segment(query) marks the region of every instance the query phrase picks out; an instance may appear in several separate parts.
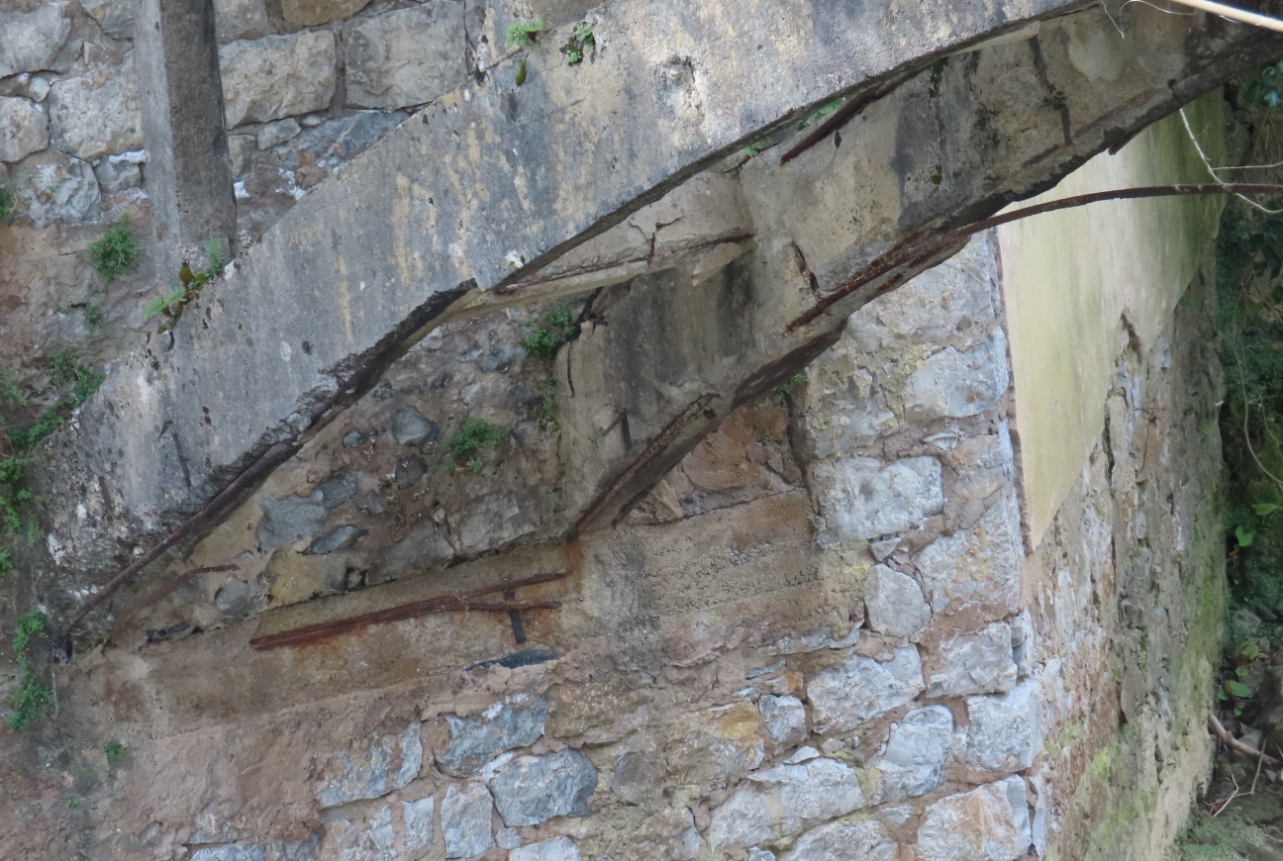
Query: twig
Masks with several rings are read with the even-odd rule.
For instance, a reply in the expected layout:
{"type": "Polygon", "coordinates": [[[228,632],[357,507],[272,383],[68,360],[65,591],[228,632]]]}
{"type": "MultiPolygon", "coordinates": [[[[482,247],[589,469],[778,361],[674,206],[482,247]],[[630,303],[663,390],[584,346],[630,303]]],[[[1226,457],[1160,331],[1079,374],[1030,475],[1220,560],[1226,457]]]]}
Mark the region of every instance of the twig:
{"type": "MultiPolygon", "coordinates": [[[[1192,128],[1184,108],[1178,110],[1184,127],[1190,140],[1209,175],[1219,182],[1225,181],[1218,173],[1223,170],[1256,168],[1263,169],[1277,167],[1283,163],[1271,165],[1245,166],[1238,168],[1214,168],[1192,128]]],[[[1272,209],[1265,207],[1241,193],[1236,193],[1235,196],[1244,202],[1266,214],[1270,215],[1279,214],[1283,209],[1272,209]]]]}
{"type": "Polygon", "coordinates": [[[1283,761],[1268,755],[1261,750],[1257,750],[1235,738],[1227,731],[1215,715],[1209,715],[1209,727],[1215,736],[1231,750],[1248,756],[1257,758],[1273,767],[1283,766],[1283,761]]]}
{"type": "Polygon", "coordinates": [[[1263,762],[1259,755],[1264,753],[1267,738],[1263,730],[1260,748],[1258,752],[1257,766],[1256,767],[1251,787],[1248,795],[1254,795],[1257,783],[1263,762]]]}
{"type": "Polygon", "coordinates": [[[1219,816],[1239,794],[1239,787],[1235,777],[1231,774],[1230,776],[1234,786],[1233,790],[1227,798],[1222,802],[1214,802],[1212,806],[1214,809],[1212,813],[1213,818],[1219,816]]]}

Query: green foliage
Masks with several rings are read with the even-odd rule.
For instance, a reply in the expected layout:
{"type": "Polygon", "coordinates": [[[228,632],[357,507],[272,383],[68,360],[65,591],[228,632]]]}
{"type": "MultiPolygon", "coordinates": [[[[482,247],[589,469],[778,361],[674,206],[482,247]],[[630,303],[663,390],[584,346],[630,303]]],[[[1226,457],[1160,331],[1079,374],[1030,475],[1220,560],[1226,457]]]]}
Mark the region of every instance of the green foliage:
{"type": "Polygon", "coordinates": [[[11,553],[7,550],[0,549],[0,581],[4,581],[13,570],[15,564],[11,553]]]}
{"type": "Polygon", "coordinates": [[[100,329],[104,323],[104,315],[102,309],[98,306],[94,304],[88,304],[84,306],[84,312],[86,321],[92,329],[100,329]]]}
{"type": "Polygon", "coordinates": [[[556,395],[557,391],[557,384],[554,378],[550,377],[541,382],[540,389],[541,398],[535,410],[535,416],[541,430],[561,430],[558,418],[556,395]]]}
{"type": "Polygon", "coordinates": [[[10,368],[0,369],[0,406],[10,405],[15,406],[24,406],[27,402],[26,393],[13,382],[17,372],[10,368]]]}
{"type": "Polygon", "coordinates": [[[167,296],[154,298],[147,301],[144,306],[142,312],[144,319],[150,319],[169,309],[173,306],[184,303],[187,299],[187,290],[181,287],[167,296]]]}
{"type": "Polygon", "coordinates": [[[205,242],[206,268],[198,273],[192,270],[189,261],[183,260],[178,273],[180,284],[173,292],[165,296],[152,298],[143,305],[142,314],[145,321],[163,313],[172,318],[168,326],[161,326],[159,331],[164,331],[174,325],[181,316],[183,307],[188,303],[199,297],[204,287],[209,283],[219,277],[225,261],[224,250],[221,240],[213,237],[205,242]]]}
{"type": "Polygon", "coordinates": [[[458,431],[445,442],[451,453],[451,460],[455,462],[462,461],[475,471],[481,471],[473,464],[481,459],[477,456],[485,449],[498,450],[506,440],[507,432],[504,428],[494,425],[480,418],[472,417],[467,419],[458,431]]]}
{"type": "Polygon", "coordinates": [[[529,20],[513,22],[508,28],[506,34],[506,44],[510,47],[519,48],[528,46],[536,42],[539,35],[543,28],[543,20],[538,18],[529,20]]]}
{"type": "Polygon", "coordinates": [[[20,534],[23,526],[22,514],[24,503],[31,498],[31,493],[25,488],[27,458],[9,456],[0,458],[0,532],[11,534],[20,534]]]}
{"type": "Polygon", "coordinates": [[[0,181],[0,222],[5,222],[15,210],[18,200],[15,186],[12,180],[5,179],[0,181]]]}
{"type": "Polygon", "coordinates": [[[569,40],[559,49],[566,57],[569,65],[577,65],[582,63],[586,56],[594,56],[596,49],[595,35],[591,27],[586,23],[581,23],[576,25],[569,40]]]}
{"type": "Polygon", "coordinates": [[[98,241],[89,243],[88,247],[90,264],[105,283],[110,283],[120,276],[130,271],[141,252],[141,245],[125,223],[112,228],[98,241]]]}
{"type": "Polygon", "coordinates": [[[1241,102],[1248,106],[1276,107],[1283,102],[1283,58],[1278,61],[1264,68],[1243,87],[1240,92],[1241,102]]]}
{"type": "Polygon", "coordinates": [[[555,358],[560,346],[569,340],[577,330],[576,321],[569,308],[563,304],[557,303],[546,310],[541,321],[532,321],[525,323],[530,333],[521,343],[528,353],[537,357],[547,359],[555,358]]]}
{"type": "Polygon", "coordinates": [[[47,619],[41,611],[33,610],[16,617],[17,628],[12,643],[13,653],[17,660],[21,682],[10,703],[13,710],[5,719],[6,724],[11,730],[20,731],[27,729],[43,709],[53,702],[53,690],[43,683],[27,656],[31,639],[47,631],[47,619]]]}
{"type": "Polygon", "coordinates": [[[112,740],[103,745],[103,749],[109,765],[114,765],[118,763],[123,759],[127,749],[125,745],[119,740],[112,740]]]}
{"type": "Polygon", "coordinates": [[[796,129],[800,131],[816,123],[834,113],[846,102],[846,97],[835,100],[826,104],[810,114],[797,124],[796,129]]]}
{"type": "Polygon", "coordinates": [[[206,254],[207,264],[206,273],[211,278],[217,275],[219,271],[223,268],[225,261],[225,253],[221,240],[217,238],[211,238],[205,242],[204,250],[206,254]]]}

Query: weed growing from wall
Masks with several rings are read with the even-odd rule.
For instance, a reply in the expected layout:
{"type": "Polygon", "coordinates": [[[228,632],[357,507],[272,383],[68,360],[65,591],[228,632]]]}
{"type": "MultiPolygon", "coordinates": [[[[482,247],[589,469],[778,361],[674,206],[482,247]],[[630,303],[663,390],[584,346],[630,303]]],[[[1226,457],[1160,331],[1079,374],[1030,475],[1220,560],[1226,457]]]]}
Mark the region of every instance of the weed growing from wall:
{"type": "Polygon", "coordinates": [[[168,295],[151,299],[144,306],[142,311],[144,319],[149,319],[163,313],[171,318],[170,322],[161,326],[157,332],[163,332],[173,327],[181,316],[184,306],[199,297],[204,287],[220,276],[225,260],[225,254],[221,240],[212,237],[205,243],[206,267],[200,273],[193,271],[188,260],[182,262],[178,275],[180,286],[168,295]]]}
{"type": "Polygon", "coordinates": [[[14,211],[17,205],[18,199],[15,186],[11,179],[0,180],[0,222],[6,221],[14,211]]]}
{"type": "Polygon", "coordinates": [[[111,229],[99,240],[88,245],[89,262],[104,283],[109,283],[132,270],[142,250],[140,243],[124,222],[111,229]]]}
{"type": "Polygon", "coordinates": [[[12,651],[18,665],[20,684],[10,703],[13,710],[5,719],[5,724],[11,729],[17,731],[25,730],[53,700],[53,690],[43,683],[27,656],[32,638],[47,632],[47,619],[41,611],[33,610],[19,616],[16,621],[17,627],[12,644],[12,651]]]}
{"type": "Polygon", "coordinates": [[[472,417],[467,419],[458,431],[445,442],[451,453],[446,462],[447,469],[457,469],[457,464],[462,463],[475,472],[481,472],[485,465],[482,456],[486,450],[496,451],[500,449],[507,437],[507,430],[477,417],[472,417]]]}
{"type": "Polygon", "coordinates": [[[540,321],[530,321],[525,324],[529,334],[520,342],[528,353],[542,359],[554,359],[561,345],[571,339],[577,330],[576,322],[569,308],[563,304],[557,303],[548,308],[540,321]]]}
{"type": "Polygon", "coordinates": [[[508,47],[521,48],[535,44],[543,28],[543,19],[536,19],[517,21],[511,24],[506,31],[506,43],[508,47]]]}
{"type": "Polygon", "coordinates": [[[586,23],[580,23],[575,26],[567,43],[560,48],[560,52],[566,56],[568,65],[580,65],[585,58],[595,55],[596,49],[596,41],[593,29],[586,23]]]}

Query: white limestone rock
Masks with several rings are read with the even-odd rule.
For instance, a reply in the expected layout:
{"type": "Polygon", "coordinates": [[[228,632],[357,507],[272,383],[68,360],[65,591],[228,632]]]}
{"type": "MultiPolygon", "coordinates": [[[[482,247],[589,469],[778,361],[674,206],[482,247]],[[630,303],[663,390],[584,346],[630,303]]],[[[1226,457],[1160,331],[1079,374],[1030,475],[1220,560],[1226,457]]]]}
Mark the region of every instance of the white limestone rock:
{"type": "Polygon", "coordinates": [[[361,19],[348,26],[345,42],[348,105],[393,109],[424,103],[456,88],[467,78],[463,3],[435,0],[418,7],[398,10],[361,19]]]}
{"type": "Polygon", "coordinates": [[[1009,693],[967,698],[967,709],[970,722],[967,732],[965,760],[970,765],[997,772],[1014,772],[1030,767],[1041,749],[1043,741],[1042,708],[1038,678],[1036,676],[1019,684],[1009,693]]]}
{"type": "Polygon", "coordinates": [[[14,163],[33,153],[44,150],[49,145],[48,117],[26,98],[0,98],[0,162],[14,163]]]}
{"type": "Polygon", "coordinates": [[[863,861],[895,861],[899,845],[887,835],[878,820],[866,819],[859,822],[834,822],[812,830],[798,839],[791,849],[781,857],[781,861],[829,861],[833,859],[859,859],[863,861]]]}
{"type": "Polygon", "coordinates": [[[926,696],[934,698],[1005,692],[1012,690],[1016,683],[1018,669],[1014,659],[1012,631],[1006,623],[992,623],[979,632],[959,634],[940,643],[937,668],[928,676],[926,696]]]}
{"type": "Polygon", "coordinates": [[[550,839],[531,844],[512,850],[508,857],[510,861],[581,861],[581,855],[577,845],[570,837],[559,836],[550,839]]]}
{"type": "Polygon", "coordinates": [[[240,40],[220,47],[219,52],[226,120],[229,129],[247,122],[267,122],[327,108],[335,91],[337,54],[333,35],[327,31],[306,31],[286,36],[273,35],[252,41],[240,40]]]}
{"type": "Polygon", "coordinates": [[[906,381],[902,391],[905,419],[914,422],[924,422],[945,417],[965,417],[977,415],[998,404],[1006,392],[1010,383],[1006,353],[1006,340],[999,328],[992,341],[967,352],[961,352],[950,346],[929,357],[906,381]]]}
{"type": "Polygon", "coordinates": [[[928,793],[939,787],[943,781],[943,767],[953,739],[954,724],[951,712],[943,706],[929,706],[909,713],[898,723],[892,726],[888,740],[881,754],[869,764],[880,773],[879,803],[895,801],[928,793]]]}
{"type": "Polygon", "coordinates": [[[132,51],[119,66],[95,68],[81,75],[53,82],[49,97],[49,116],[52,141],[57,148],[78,158],[90,160],[109,154],[141,149],[143,145],[142,118],[137,78],[132,51]]]}
{"type": "Polygon", "coordinates": [[[906,645],[895,650],[891,660],[884,662],[860,656],[852,657],[842,667],[823,669],[809,681],[807,687],[816,731],[823,733],[846,732],[882,713],[911,701],[925,689],[919,653],[913,645],[906,645]]]}
{"type": "Polygon", "coordinates": [[[796,744],[808,737],[805,705],[794,696],[778,696],[764,695],[759,700],[758,707],[770,736],[777,744],[784,745],[796,744]]]}
{"type": "Polygon", "coordinates": [[[926,808],[918,833],[918,856],[925,861],[1013,861],[1026,853],[1032,841],[1028,806],[1024,781],[1014,776],[969,792],[948,796],[926,808]]]}
{"type": "Polygon", "coordinates": [[[491,825],[492,798],[485,785],[479,782],[452,783],[448,787],[441,806],[441,824],[447,859],[466,858],[481,854],[488,850],[493,843],[491,825]]]}
{"type": "Polygon", "coordinates": [[[30,218],[36,227],[46,227],[56,222],[72,224],[95,220],[98,216],[101,199],[100,190],[91,165],[87,162],[49,150],[35,155],[23,163],[16,192],[20,202],[18,212],[30,218]]]}
{"type": "Polygon", "coordinates": [[[932,457],[904,458],[889,464],[878,458],[852,457],[815,464],[814,479],[824,523],[821,537],[822,543],[833,544],[878,537],[915,528],[928,517],[941,511],[944,504],[941,464],[932,457]]]}
{"type": "Polygon", "coordinates": [[[1006,493],[971,529],[936,539],[920,553],[916,563],[924,584],[927,598],[935,614],[955,613],[967,605],[983,602],[1014,611],[1019,600],[1019,581],[1023,557],[1019,510],[1014,493],[1006,493]]]}
{"type": "Polygon", "coordinates": [[[922,594],[922,590],[912,578],[885,565],[875,565],[866,579],[865,603],[867,619],[872,630],[892,637],[907,637],[927,626],[932,618],[931,610],[922,594]]]}
{"type": "Polygon", "coordinates": [[[71,19],[65,14],[69,2],[53,2],[39,5],[30,12],[11,12],[0,14],[0,33],[4,34],[0,42],[0,78],[24,72],[52,69],[58,64],[60,51],[71,33],[71,19]]]}
{"type": "Polygon", "coordinates": [[[822,758],[795,765],[783,765],[751,775],[748,782],[712,813],[708,836],[713,851],[763,842],[776,834],[784,835],[795,833],[807,825],[847,814],[864,806],[866,802],[857,770],[837,760],[822,758]]]}

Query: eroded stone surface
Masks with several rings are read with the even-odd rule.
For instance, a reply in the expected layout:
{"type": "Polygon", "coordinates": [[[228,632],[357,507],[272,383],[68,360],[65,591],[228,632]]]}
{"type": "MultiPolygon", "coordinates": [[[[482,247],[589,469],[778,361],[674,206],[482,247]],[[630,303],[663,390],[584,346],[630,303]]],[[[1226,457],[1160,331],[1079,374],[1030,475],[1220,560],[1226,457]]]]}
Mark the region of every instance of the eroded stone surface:
{"type": "Polygon", "coordinates": [[[886,745],[882,753],[869,764],[880,772],[879,802],[889,802],[922,795],[935,789],[943,782],[943,767],[953,739],[954,722],[950,711],[942,706],[929,706],[909,713],[899,722],[893,725],[886,745]]]}
{"type": "Polygon", "coordinates": [[[823,540],[834,543],[873,538],[910,529],[918,525],[927,517],[940,511],[944,503],[940,462],[930,457],[905,458],[888,464],[878,458],[850,457],[814,465],[814,476],[825,524],[823,540]]]}
{"type": "Polygon", "coordinates": [[[577,750],[565,750],[551,755],[519,757],[501,769],[490,782],[497,808],[507,826],[537,825],[556,816],[583,817],[591,815],[587,800],[597,786],[597,772],[585,756],[577,750]]]}
{"type": "Polygon", "coordinates": [[[0,15],[0,32],[5,36],[0,42],[0,78],[22,72],[49,69],[54,67],[61,49],[71,32],[71,22],[66,13],[68,2],[53,2],[37,5],[29,12],[15,11],[0,15]]]}
{"type": "Polygon", "coordinates": [[[440,434],[440,426],[426,418],[414,407],[403,405],[396,408],[391,419],[391,429],[394,437],[399,444],[414,447],[436,441],[440,434]]]}
{"type": "Polygon", "coordinates": [[[482,766],[503,752],[532,744],[542,736],[548,715],[548,703],[542,699],[497,704],[484,714],[461,718],[454,715],[444,715],[450,729],[450,745],[438,758],[438,766],[443,773],[458,777],[473,774],[482,766]]]}
{"type": "Polygon", "coordinates": [[[968,352],[961,352],[950,346],[930,357],[907,379],[903,391],[904,413],[906,420],[925,421],[946,417],[963,417],[976,415],[996,405],[1005,394],[1010,383],[1006,359],[1006,343],[1000,328],[991,343],[983,344],[968,352]]]}
{"type": "Polygon", "coordinates": [[[925,861],[1011,861],[1024,855],[1032,841],[1028,806],[1024,781],[1018,777],[1011,777],[969,792],[946,797],[928,807],[918,831],[918,854],[925,861]]]}
{"type": "Polygon", "coordinates": [[[927,597],[935,614],[952,613],[969,604],[984,603],[1002,610],[1013,609],[1018,597],[1017,585],[1023,553],[1018,506],[1013,493],[1006,493],[977,523],[973,529],[940,538],[923,550],[916,563],[922,575],[927,597]]]}
{"type": "Polygon", "coordinates": [[[91,221],[98,217],[101,198],[100,190],[91,165],[79,159],[66,157],[52,150],[46,150],[27,159],[18,175],[17,192],[22,204],[18,211],[26,216],[38,227],[45,227],[58,222],[72,224],[91,221]]]}
{"type": "Polygon", "coordinates": [[[862,861],[895,861],[898,847],[896,843],[887,835],[878,820],[866,819],[856,823],[836,822],[816,828],[799,838],[792,848],[781,857],[781,861],[831,861],[831,859],[850,858],[862,861]]]}
{"type": "Polygon", "coordinates": [[[484,853],[492,844],[491,820],[492,802],[491,793],[479,781],[459,784],[453,783],[448,786],[441,808],[441,823],[447,858],[464,858],[484,853]]]}
{"type": "Polygon", "coordinates": [[[750,776],[751,783],[736,791],[727,802],[713,812],[708,832],[709,841],[714,850],[749,845],[767,840],[775,833],[790,834],[799,831],[806,824],[841,816],[863,807],[866,801],[857,772],[854,768],[832,759],[819,758],[795,765],[782,765],[750,776]]]}
{"type": "Polygon", "coordinates": [[[119,67],[99,67],[77,77],[56,81],[51,88],[49,99],[50,132],[54,145],[79,159],[93,159],[104,155],[140,149],[143,145],[141,105],[132,52],[119,67]]]}
{"type": "Polygon", "coordinates": [[[928,675],[926,695],[930,697],[961,696],[1011,691],[1016,682],[1018,669],[1014,660],[1012,631],[1006,623],[993,623],[976,633],[964,633],[949,638],[940,643],[937,658],[937,668],[928,675]]]}
{"type": "Polygon", "coordinates": [[[369,4],[370,0],[282,0],[281,5],[283,16],[290,22],[305,26],[314,26],[350,17],[356,14],[369,4]]]}
{"type": "Polygon", "coordinates": [[[807,687],[813,710],[813,719],[819,732],[845,732],[888,710],[912,701],[924,688],[920,655],[913,645],[897,648],[891,660],[884,662],[857,656],[850,659],[841,667],[822,670],[809,681],[807,687]]]}
{"type": "Polygon", "coordinates": [[[322,529],[329,514],[329,509],[318,499],[291,495],[280,499],[262,498],[259,503],[264,514],[257,528],[257,537],[262,550],[272,550],[282,545],[314,536],[322,529]]]}
{"type": "Polygon", "coordinates": [[[219,54],[226,120],[229,129],[246,122],[265,122],[319,110],[328,106],[336,85],[336,51],[333,35],[323,30],[285,36],[273,35],[250,41],[242,40],[221,46],[219,54]]]}
{"type": "Polygon", "coordinates": [[[268,34],[271,30],[271,25],[264,0],[213,0],[217,42],[221,44],[238,40],[254,39],[268,34]]]}
{"type": "Polygon", "coordinates": [[[530,844],[514,850],[509,854],[509,861],[581,861],[581,854],[575,842],[568,837],[560,836],[551,839],[530,844]]]}
{"type": "Polygon", "coordinates": [[[865,602],[868,623],[873,631],[891,636],[909,636],[926,626],[931,620],[931,610],[924,599],[921,588],[912,578],[885,565],[875,565],[866,579],[865,602]]]}
{"type": "Polygon", "coordinates": [[[773,740],[779,745],[788,745],[800,742],[807,737],[807,726],[805,705],[794,696],[778,696],[764,695],[759,700],[758,707],[766,723],[767,730],[773,740]]]}
{"type": "Polygon", "coordinates": [[[49,143],[47,116],[25,98],[0,98],[0,162],[16,162],[30,154],[44,149],[49,143]]]}
{"type": "Polygon", "coordinates": [[[1017,685],[1010,693],[967,698],[967,707],[970,724],[967,734],[966,759],[968,763],[993,771],[1010,772],[1030,767],[1041,748],[1043,739],[1042,707],[1039,701],[1039,684],[1036,676],[1017,685]]]}
{"type": "Polygon", "coordinates": [[[465,54],[464,3],[437,1],[417,7],[390,12],[363,19],[351,26],[346,35],[347,99],[349,104],[362,107],[398,108],[427,102],[458,86],[466,75],[465,54]]]}
{"type": "Polygon", "coordinates": [[[362,752],[337,754],[325,768],[322,778],[315,785],[315,796],[322,807],[332,807],[358,800],[376,798],[408,784],[418,773],[422,760],[422,745],[419,737],[420,723],[415,720],[402,734],[382,736],[362,752]]]}

